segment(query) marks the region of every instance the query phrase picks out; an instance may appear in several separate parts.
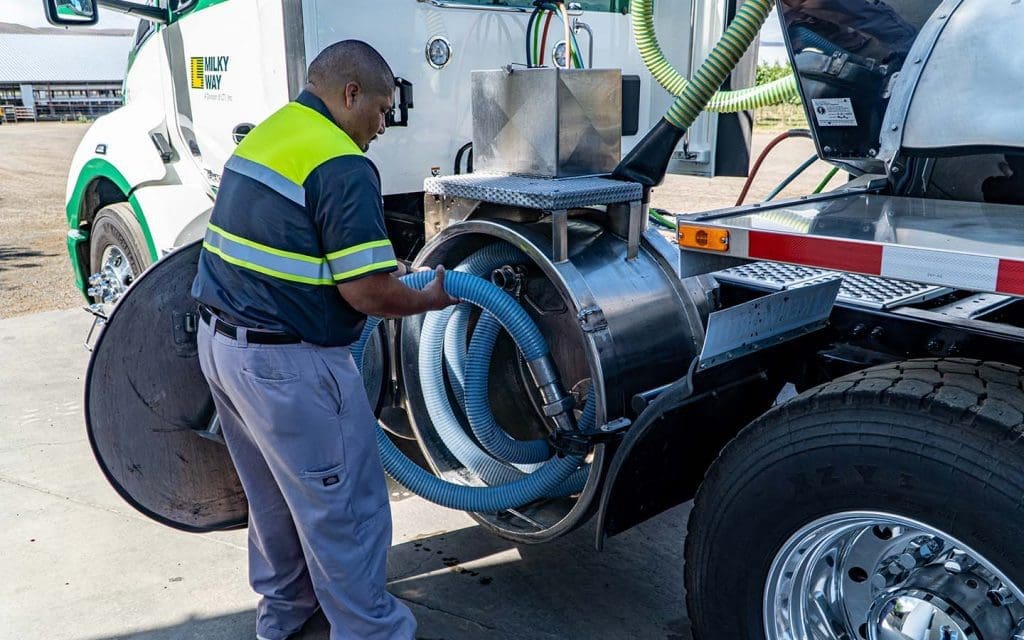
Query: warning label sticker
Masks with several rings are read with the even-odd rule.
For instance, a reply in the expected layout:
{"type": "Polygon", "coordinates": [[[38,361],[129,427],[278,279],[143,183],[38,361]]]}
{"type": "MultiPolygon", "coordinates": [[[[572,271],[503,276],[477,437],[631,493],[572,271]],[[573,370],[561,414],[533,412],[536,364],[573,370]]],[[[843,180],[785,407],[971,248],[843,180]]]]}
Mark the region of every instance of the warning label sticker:
{"type": "Polygon", "coordinates": [[[812,100],[815,114],[819,127],[854,127],[858,125],[850,98],[825,98],[812,100]]]}

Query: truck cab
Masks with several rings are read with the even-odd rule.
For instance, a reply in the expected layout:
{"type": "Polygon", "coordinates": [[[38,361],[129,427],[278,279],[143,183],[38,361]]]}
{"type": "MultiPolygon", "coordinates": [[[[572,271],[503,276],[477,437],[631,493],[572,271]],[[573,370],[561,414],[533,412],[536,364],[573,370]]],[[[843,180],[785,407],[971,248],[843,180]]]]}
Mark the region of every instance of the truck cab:
{"type": "MultiPolygon", "coordinates": [[[[225,162],[246,133],[303,89],[307,64],[328,44],[346,38],[363,39],[381,51],[398,77],[395,115],[369,154],[380,170],[389,230],[400,258],[411,261],[423,244],[423,179],[469,171],[472,166],[471,70],[553,65],[566,45],[559,16],[540,15],[534,32],[526,33],[535,9],[531,0],[496,3],[486,0],[363,0],[341,3],[318,0],[155,0],[130,11],[141,16],[124,83],[124,107],[98,120],[84,138],[72,162],[67,189],[68,246],[79,289],[106,310],[147,266],[176,247],[202,236],[225,162]]],[[[674,99],[652,79],[633,45],[628,0],[586,0],[569,4],[573,46],[579,50],[577,66],[623,70],[623,151],[627,153],[674,99]]],[[[705,114],[679,146],[671,171],[708,176],[745,169],[749,152],[749,124],[736,114],[705,114]]],[[[664,53],[687,71],[699,62],[724,28],[736,3],[660,2],[655,10],[657,22],[674,37],[665,38],[664,53]]],[[[737,87],[752,79],[753,56],[732,74],[737,87]]]]}

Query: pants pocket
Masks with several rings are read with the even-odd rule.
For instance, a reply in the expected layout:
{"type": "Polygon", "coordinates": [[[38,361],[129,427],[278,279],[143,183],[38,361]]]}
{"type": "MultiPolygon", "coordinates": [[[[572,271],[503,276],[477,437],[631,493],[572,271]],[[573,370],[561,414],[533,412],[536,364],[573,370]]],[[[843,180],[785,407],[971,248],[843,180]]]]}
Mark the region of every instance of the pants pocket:
{"type": "Polygon", "coordinates": [[[345,465],[342,463],[324,469],[308,470],[299,471],[299,475],[302,479],[316,483],[318,482],[328,488],[342,485],[343,476],[345,465]]]}
{"type": "Polygon", "coordinates": [[[241,368],[241,373],[248,378],[261,384],[274,386],[290,384],[299,381],[301,377],[289,352],[283,349],[276,350],[251,348],[246,350],[246,356],[241,368]]]}
{"type": "Polygon", "coordinates": [[[310,356],[317,379],[317,396],[322,398],[322,403],[334,416],[340,416],[344,409],[344,394],[338,379],[332,370],[329,362],[319,353],[314,349],[310,349],[310,356]]]}

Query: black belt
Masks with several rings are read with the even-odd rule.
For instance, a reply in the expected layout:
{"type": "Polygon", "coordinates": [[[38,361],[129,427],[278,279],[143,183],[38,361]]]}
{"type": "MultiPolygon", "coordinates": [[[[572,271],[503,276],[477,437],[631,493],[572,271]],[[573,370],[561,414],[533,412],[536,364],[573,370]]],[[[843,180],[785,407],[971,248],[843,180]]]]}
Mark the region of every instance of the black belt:
{"type": "MultiPolygon", "coordinates": [[[[246,329],[247,342],[255,344],[274,345],[296,344],[301,342],[301,338],[281,332],[251,329],[246,329]]],[[[240,328],[225,321],[218,317],[208,308],[204,305],[200,305],[199,309],[202,319],[213,327],[214,331],[232,339],[236,339],[240,328]]]]}

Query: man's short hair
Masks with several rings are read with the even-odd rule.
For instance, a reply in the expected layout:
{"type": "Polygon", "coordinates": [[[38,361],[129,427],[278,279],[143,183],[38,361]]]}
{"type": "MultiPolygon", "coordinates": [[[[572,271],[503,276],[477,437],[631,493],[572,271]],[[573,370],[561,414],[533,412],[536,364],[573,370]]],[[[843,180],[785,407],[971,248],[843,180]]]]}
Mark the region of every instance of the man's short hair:
{"type": "Polygon", "coordinates": [[[359,83],[365,92],[377,95],[388,95],[394,90],[395,82],[392,70],[381,54],[371,46],[363,41],[351,39],[337,42],[324,49],[309,66],[308,79],[310,83],[325,91],[341,91],[346,84],[353,81],[359,83]]]}

